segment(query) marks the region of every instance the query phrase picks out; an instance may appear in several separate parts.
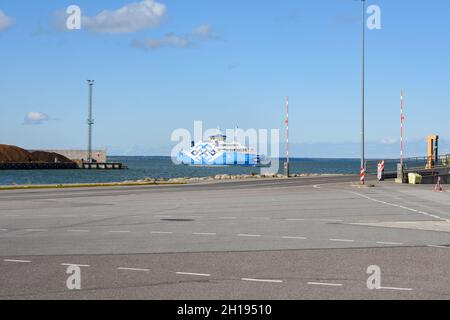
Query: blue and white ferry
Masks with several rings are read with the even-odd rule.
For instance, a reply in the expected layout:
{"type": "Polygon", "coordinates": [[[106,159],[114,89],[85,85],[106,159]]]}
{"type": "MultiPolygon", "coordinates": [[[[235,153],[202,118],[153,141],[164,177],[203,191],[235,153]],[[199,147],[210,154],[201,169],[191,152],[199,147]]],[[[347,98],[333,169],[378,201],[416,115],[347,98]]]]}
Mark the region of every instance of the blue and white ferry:
{"type": "Polygon", "coordinates": [[[196,166],[259,166],[261,163],[261,158],[254,150],[234,141],[232,142],[227,142],[227,136],[219,132],[219,134],[210,136],[210,142],[192,142],[190,150],[184,150],[178,153],[177,159],[181,164],[196,166]]]}

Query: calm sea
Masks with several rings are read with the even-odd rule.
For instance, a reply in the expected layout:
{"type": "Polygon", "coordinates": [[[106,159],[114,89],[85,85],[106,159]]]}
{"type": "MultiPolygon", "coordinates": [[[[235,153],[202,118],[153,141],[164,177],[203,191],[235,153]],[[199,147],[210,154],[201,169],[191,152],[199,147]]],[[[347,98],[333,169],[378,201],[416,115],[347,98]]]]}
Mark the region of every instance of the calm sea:
{"type": "MultiPolygon", "coordinates": [[[[219,174],[244,174],[259,173],[261,168],[249,167],[220,167],[216,168],[200,167],[193,167],[181,165],[174,165],[169,157],[110,157],[109,160],[123,163],[129,168],[126,170],[54,170],[26,170],[0,171],[0,185],[29,184],[53,184],[76,183],[111,182],[117,182],[142,179],[147,177],[154,178],[201,177],[212,176],[219,174]]],[[[359,160],[355,159],[291,159],[291,173],[302,173],[321,174],[325,173],[338,174],[354,174],[359,172],[359,160]]],[[[280,173],[283,172],[283,158],[280,163],[280,173]]]]}

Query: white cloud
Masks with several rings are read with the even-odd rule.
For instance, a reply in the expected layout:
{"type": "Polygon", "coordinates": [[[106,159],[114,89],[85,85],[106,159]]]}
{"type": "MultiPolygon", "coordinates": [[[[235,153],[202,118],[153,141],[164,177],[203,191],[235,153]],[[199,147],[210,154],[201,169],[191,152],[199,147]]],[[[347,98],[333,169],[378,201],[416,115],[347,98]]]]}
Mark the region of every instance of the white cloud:
{"type": "Polygon", "coordinates": [[[192,36],[201,37],[199,38],[210,39],[219,37],[213,32],[213,31],[210,25],[205,24],[193,29],[191,33],[192,36]]]}
{"type": "Polygon", "coordinates": [[[172,33],[171,33],[157,39],[150,39],[142,41],[136,40],[133,41],[132,46],[135,48],[139,48],[143,49],[147,48],[152,49],[157,49],[163,47],[171,47],[186,48],[190,46],[191,42],[188,37],[184,36],[178,36],[172,33]]]}
{"type": "Polygon", "coordinates": [[[30,125],[37,124],[41,124],[46,121],[50,120],[49,116],[48,115],[44,113],[38,112],[32,111],[34,112],[28,112],[24,120],[24,124],[30,125]]]}
{"type": "Polygon", "coordinates": [[[95,16],[91,17],[82,16],[82,28],[85,28],[91,31],[102,33],[129,33],[152,27],[157,25],[160,23],[166,12],[166,6],[153,0],[143,0],[143,1],[131,3],[113,11],[105,10],[95,16]]]}
{"type": "Polygon", "coordinates": [[[10,17],[8,17],[1,9],[0,12],[0,31],[5,30],[11,26],[14,22],[14,19],[10,17]]]}
{"type": "Polygon", "coordinates": [[[397,139],[393,138],[384,138],[379,141],[380,144],[385,145],[393,145],[397,143],[398,141],[397,139]]]}
{"type": "Polygon", "coordinates": [[[160,38],[149,39],[143,40],[134,40],[132,43],[132,47],[142,49],[150,49],[154,50],[165,47],[187,48],[195,45],[197,40],[201,40],[205,41],[208,40],[219,39],[219,36],[213,32],[212,28],[208,25],[202,25],[195,28],[186,35],[177,35],[173,33],[169,33],[164,36],[160,38]]]}

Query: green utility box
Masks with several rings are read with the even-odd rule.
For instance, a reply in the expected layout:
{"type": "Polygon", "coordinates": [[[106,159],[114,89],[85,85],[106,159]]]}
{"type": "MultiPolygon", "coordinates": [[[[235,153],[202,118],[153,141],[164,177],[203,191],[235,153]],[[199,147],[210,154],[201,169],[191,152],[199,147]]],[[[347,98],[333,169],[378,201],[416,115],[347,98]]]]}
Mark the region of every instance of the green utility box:
{"type": "Polygon", "coordinates": [[[409,184],[414,184],[414,185],[423,183],[422,182],[422,176],[416,173],[409,173],[408,176],[409,184]]]}

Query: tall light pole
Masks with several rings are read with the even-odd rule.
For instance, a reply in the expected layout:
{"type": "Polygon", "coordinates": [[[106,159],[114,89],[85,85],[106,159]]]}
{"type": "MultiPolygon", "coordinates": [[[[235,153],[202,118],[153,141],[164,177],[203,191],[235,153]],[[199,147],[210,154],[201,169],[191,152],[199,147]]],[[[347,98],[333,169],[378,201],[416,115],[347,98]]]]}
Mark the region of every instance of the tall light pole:
{"type": "Polygon", "coordinates": [[[288,179],[290,175],[289,168],[290,170],[289,155],[289,97],[287,97],[286,100],[286,118],[285,122],[286,126],[286,156],[285,171],[285,175],[288,179]]]}
{"type": "Polygon", "coordinates": [[[361,0],[362,6],[362,89],[361,122],[361,168],[365,168],[365,22],[365,0],[361,0]]]}
{"type": "Polygon", "coordinates": [[[88,118],[87,122],[88,126],[88,151],[87,160],[89,163],[92,162],[92,125],[94,124],[94,120],[92,118],[92,93],[93,87],[95,80],[87,80],[89,88],[89,101],[88,118]]]}

